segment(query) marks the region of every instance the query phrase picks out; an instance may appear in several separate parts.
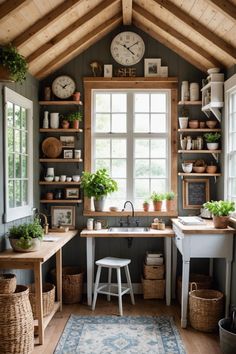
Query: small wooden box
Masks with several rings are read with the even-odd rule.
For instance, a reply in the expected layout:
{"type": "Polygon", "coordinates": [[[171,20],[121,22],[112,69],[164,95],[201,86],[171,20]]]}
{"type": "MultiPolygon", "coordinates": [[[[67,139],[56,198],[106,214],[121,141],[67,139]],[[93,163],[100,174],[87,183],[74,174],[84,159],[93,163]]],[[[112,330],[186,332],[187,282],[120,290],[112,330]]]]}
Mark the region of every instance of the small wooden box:
{"type": "Polygon", "coordinates": [[[164,299],[165,293],[165,280],[151,280],[142,278],[143,291],[143,295],[144,299],[164,299]]]}
{"type": "Polygon", "coordinates": [[[163,265],[146,265],[144,262],[144,278],[146,279],[153,280],[164,279],[165,266],[163,265]]]}

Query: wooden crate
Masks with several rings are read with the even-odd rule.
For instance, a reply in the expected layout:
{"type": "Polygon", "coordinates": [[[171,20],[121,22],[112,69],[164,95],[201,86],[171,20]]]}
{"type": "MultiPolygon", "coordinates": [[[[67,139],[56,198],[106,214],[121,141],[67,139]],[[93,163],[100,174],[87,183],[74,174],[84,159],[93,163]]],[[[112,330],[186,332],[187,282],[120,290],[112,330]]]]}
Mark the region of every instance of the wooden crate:
{"type": "Polygon", "coordinates": [[[145,279],[156,280],[164,279],[165,266],[163,265],[146,265],[144,262],[144,277],[145,279]]]}
{"type": "Polygon", "coordinates": [[[146,279],[142,278],[143,291],[143,295],[144,299],[164,299],[165,293],[165,281],[164,279],[160,280],[154,280],[146,279]]]}

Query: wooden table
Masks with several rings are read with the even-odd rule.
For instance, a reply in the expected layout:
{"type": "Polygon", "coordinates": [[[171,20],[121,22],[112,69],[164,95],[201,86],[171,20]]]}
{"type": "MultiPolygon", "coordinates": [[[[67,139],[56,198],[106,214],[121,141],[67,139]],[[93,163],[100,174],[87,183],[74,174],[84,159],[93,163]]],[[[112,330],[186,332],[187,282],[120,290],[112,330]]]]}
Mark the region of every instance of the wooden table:
{"type": "Polygon", "coordinates": [[[213,272],[213,258],[225,258],[226,262],[225,289],[225,316],[228,317],[230,300],[231,276],[231,265],[233,257],[233,238],[235,231],[233,228],[229,227],[226,229],[218,229],[214,228],[213,222],[206,220],[205,224],[188,226],[184,225],[177,219],[172,219],[173,226],[173,230],[175,233],[175,237],[174,242],[176,247],[173,248],[173,272],[176,272],[177,254],[177,248],[182,255],[182,287],[181,310],[181,327],[186,328],[187,326],[187,311],[188,303],[189,281],[190,258],[211,258],[210,265],[210,276],[213,272]]]}
{"type": "Polygon", "coordinates": [[[124,232],[118,233],[110,232],[109,229],[104,229],[96,231],[83,230],[80,234],[81,237],[86,237],[87,261],[87,302],[89,306],[92,304],[92,297],[94,281],[94,273],[95,251],[95,239],[98,238],[135,238],[164,238],[165,255],[166,277],[166,304],[170,306],[171,298],[171,238],[174,237],[174,233],[171,228],[168,227],[164,230],[156,230],[152,229],[140,233],[128,232],[124,232]]]}
{"type": "Polygon", "coordinates": [[[49,322],[57,310],[62,310],[62,247],[78,233],[77,230],[72,230],[65,233],[50,233],[49,235],[59,240],[53,241],[43,241],[39,251],[26,253],[18,253],[11,250],[7,250],[3,252],[0,252],[0,269],[32,269],[34,273],[36,306],[37,320],[39,340],[39,344],[44,344],[44,331],[49,322]],[[55,253],[56,257],[56,281],[57,285],[56,289],[57,297],[57,301],[55,302],[53,311],[47,316],[43,318],[42,286],[42,264],[52,257],[55,253]]]}

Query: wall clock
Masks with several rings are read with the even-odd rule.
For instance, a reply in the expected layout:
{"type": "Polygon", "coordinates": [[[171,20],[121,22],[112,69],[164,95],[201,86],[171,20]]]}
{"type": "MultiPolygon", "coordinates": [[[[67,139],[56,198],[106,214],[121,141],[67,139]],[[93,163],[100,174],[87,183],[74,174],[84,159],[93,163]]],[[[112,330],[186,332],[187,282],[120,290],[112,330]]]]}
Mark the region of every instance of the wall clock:
{"type": "Polygon", "coordinates": [[[70,97],[75,91],[76,85],[74,80],[69,76],[65,75],[60,75],[62,76],[59,76],[55,79],[54,80],[52,84],[52,91],[55,96],[61,99],[65,99],[70,97]]]}
{"type": "Polygon", "coordinates": [[[143,40],[137,33],[129,31],[125,31],[127,32],[122,32],[115,36],[111,43],[111,54],[115,61],[120,64],[127,66],[133,65],[139,62],[142,58],[144,54],[145,50],[145,45],[143,40]]]}

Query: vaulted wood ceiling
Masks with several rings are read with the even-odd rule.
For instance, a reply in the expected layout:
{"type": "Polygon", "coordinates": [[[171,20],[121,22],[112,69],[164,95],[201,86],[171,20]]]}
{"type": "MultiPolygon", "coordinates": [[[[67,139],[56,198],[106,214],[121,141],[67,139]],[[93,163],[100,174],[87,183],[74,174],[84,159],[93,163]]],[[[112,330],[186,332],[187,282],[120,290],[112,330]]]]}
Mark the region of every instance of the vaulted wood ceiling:
{"type": "Polygon", "coordinates": [[[29,70],[31,74],[40,79],[48,75],[62,66],[92,45],[119,25],[135,25],[197,67],[205,72],[208,68],[218,66],[222,68],[230,67],[236,63],[236,0],[0,0],[0,43],[4,44],[10,42],[18,48],[19,52],[27,58],[29,65],[29,70]]]}

